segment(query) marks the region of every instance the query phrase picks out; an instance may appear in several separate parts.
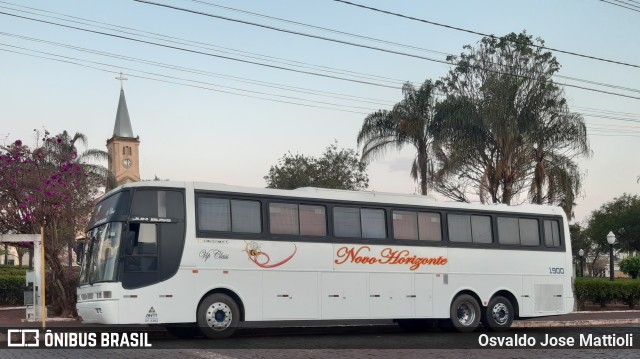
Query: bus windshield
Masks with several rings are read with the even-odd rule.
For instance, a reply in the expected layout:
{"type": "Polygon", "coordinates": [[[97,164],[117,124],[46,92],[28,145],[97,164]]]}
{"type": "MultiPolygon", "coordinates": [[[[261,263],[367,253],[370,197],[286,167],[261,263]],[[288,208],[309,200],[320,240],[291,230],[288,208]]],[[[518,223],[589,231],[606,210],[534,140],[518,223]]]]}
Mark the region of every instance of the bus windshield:
{"type": "Polygon", "coordinates": [[[88,240],[85,253],[80,276],[79,285],[92,284],[98,282],[113,281],[117,279],[117,270],[118,256],[122,233],[123,222],[109,222],[96,227],[87,233],[88,240]]]}

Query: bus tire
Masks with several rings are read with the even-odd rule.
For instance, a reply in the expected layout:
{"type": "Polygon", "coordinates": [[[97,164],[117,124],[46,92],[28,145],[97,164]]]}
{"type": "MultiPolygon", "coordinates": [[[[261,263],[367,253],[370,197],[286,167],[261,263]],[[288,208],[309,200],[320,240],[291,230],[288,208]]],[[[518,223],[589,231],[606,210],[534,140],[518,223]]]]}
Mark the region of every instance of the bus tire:
{"type": "Polygon", "coordinates": [[[203,335],[211,339],[218,339],[230,337],[236,330],[239,322],[240,314],[237,303],[230,296],[220,293],[213,293],[204,298],[198,307],[197,314],[197,323],[203,335]]]}
{"type": "Polygon", "coordinates": [[[487,306],[482,319],[483,325],[489,329],[497,332],[506,331],[511,327],[514,317],[514,312],[512,303],[507,298],[500,296],[496,296],[490,300],[489,305],[487,306]]]}
{"type": "Polygon", "coordinates": [[[471,332],[475,330],[480,322],[481,316],[481,311],[478,303],[472,295],[463,294],[456,297],[453,301],[450,308],[450,319],[455,329],[460,332],[471,332]]]}

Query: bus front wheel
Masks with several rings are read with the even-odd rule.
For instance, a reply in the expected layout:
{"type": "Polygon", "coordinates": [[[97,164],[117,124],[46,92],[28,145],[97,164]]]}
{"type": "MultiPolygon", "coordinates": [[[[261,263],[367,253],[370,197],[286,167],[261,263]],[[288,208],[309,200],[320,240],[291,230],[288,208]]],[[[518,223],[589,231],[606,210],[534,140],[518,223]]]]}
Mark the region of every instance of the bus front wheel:
{"type": "Polygon", "coordinates": [[[462,332],[471,332],[476,329],[476,328],[480,322],[481,316],[480,306],[479,305],[475,298],[467,294],[463,294],[456,297],[452,303],[450,310],[450,320],[457,331],[462,332]]]}
{"type": "Polygon", "coordinates": [[[214,293],[205,297],[198,307],[197,314],[197,319],[198,325],[203,335],[209,338],[214,339],[226,338],[232,335],[237,328],[240,316],[238,305],[232,298],[227,295],[220,293],[214,293]]]}
{"type": "Polygon", "coordinates": [[[483,324],[488,328],[494,331],[504,331],[510,328],[514,318],[514,313],[513,306],[509,300],[501,296],[497,296],[490,300],[489,304],[486,309],[482,319],[483,324]]]}

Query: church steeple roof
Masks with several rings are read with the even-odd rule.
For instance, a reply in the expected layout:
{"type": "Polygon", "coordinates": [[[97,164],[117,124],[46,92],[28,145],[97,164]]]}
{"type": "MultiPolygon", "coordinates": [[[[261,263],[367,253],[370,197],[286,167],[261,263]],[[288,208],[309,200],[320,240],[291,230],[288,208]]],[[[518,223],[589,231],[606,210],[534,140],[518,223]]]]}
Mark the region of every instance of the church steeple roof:
{"type": "Polygon", "coordinates": [[[121,88],[118,106],[113,134],[114,137],[134,138],[128,111],[125,97],[123,89],[121,88]]]}

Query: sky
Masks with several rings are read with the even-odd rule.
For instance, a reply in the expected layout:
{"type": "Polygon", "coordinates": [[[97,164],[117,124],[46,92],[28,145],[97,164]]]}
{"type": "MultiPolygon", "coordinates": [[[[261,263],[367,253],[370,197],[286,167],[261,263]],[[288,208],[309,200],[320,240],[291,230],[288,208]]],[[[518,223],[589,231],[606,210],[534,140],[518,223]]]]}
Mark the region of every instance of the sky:
{"type": "MultiPolygon", "coordinates": [[[[466,44],[476,45],[481,36],[380,13],[329,0],[238,0],[156,0],[152,2],[267,26],[263,27],[129,0],[92,1],[82,0],[0,0],[0,145],[20,139],[27,144],[35,145],[34,130],[81,132],[88,136],[88,148],[106,149],[106,140],[112,136],[120,88],[117,73],[124,72],[124,88],[134,133],[140,137],[141,178],[215,182],[264,188],[267,171],[287,152],[318,156],[336,140],[339,147],[357,149],[356,136],[367,113],[388,108],[402,99],[401,84],[407,81],[417,84],[447,75],[447,64],[289,33],[296,32],[441,60],[448,54],[460,54],[466,44]],[[346,33],[387,41],[383,42],[351,36],[346,33]]],[[[571,110],[585,115],[593,156],[578,161],[585,174],[583,190],[575,208],[576,221],[584,221],[592,211],[623,193],[639,194],[640,94],[640,0],[637,12],[595,0],[380,1],[353,0],[361,4],[484,33],[503,35],[524,30],[543,39],[549,47],[636,65],[628,66],[554,52],[562,67],[558,74],[593,82],[589,83],[561,78],[556,81],[630,96],[626,97],[568,87],[564,91],[571,110]]],[[[370,190],[414,194],[419,186],[408,176],[414,152],[408,147],[401,151],[392,150],[369,165],[370,190]]]]}

